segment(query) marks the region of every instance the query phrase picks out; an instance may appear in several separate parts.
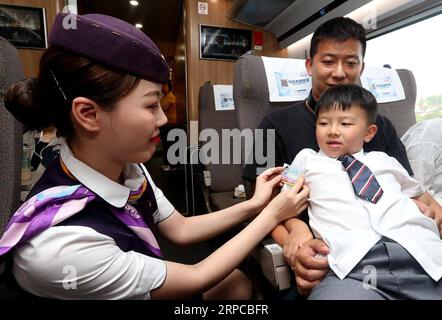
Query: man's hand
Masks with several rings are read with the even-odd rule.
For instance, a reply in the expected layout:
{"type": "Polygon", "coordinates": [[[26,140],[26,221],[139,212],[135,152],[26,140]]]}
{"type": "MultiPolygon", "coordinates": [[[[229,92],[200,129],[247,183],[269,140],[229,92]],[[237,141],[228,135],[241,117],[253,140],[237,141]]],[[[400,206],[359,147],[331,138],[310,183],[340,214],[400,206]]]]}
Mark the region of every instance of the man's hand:
{"type": "Polygon", "coordinates": [[[290,219],[285,222],[285,226],[290,232],[286,237],[284,242],[283,251],[284,257],[289,266],[293,269],[295,264],[296,254],[299,248],[301,248],[303,244],[313,239],[313,235],[310,231],[309,227],[302,221],[298,219],[294,218],[295,219],[290,219]]]}
{"type": "Polygon", "coordinates": [[[437,214],[435,209],[434,209],[430,206],[427,205],[421,201],[414,199],[412,199],[416,204],[421,213],[435,221],[438,227],[440,233],[441,239],[442,237],[442,219],[441,214],[437,214]]]}
{"type": "Polygon", "coordinates": [[[315,239],[307,242],[297,250],[295,258],[294,269],[298,291],[302,295],[308,295],[314,286],[316,286],[324,277],[329,270],[328,260],[324,257],[316,257],[317,253],[324,256],[329,253],[329,249],[322,240],[315,239]]]}

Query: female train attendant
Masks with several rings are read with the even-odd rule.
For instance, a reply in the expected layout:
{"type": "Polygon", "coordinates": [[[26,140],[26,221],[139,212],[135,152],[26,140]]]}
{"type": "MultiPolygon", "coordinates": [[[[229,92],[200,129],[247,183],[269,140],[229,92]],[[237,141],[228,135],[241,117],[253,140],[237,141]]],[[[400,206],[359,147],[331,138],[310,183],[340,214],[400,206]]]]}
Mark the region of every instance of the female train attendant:
{"type": "Polygon", "coordinates": [[[281,193],[270,201],[273,189],[279,184],[281,168],[269,169],[258,178],[257,191],[251,200],[215,213],[187,218],[178,212],[155,185],[144,167],[136,164],[146,162],[153,154],[159,138],[159,127],[167,122],[159,103],[161,84],[167,80],[169,69],[158,49],[148,37],[128,23],[108,16],[95,14],[74,16],[75,29],[65,25],[66,14],[58,14],[50,36],[51,45],[42,56],[38,79],[20,81],[8,90],[6,99],[7,109],[29,127],[46,126],[53,122],[58,134],[67,138],[58,158],[50,165],[31,191],[27,201],[9,221],[4,235],[0,241],[0,255],[14,251],[12,271],[18,284],[31,294],[43,297],[67,299],[148,299],[183,298],[202,293],[204,298],[249,298],[250,286],[245,276],[235,269],[257,243],[281,221],[305,210],[308,191],[307,186],[300,192],[302,181],[290,191],[281,193]],[[163,260],[157,241],[157,232],[174,243],[183,245],[208,239],[255,215],[262,212],[239,234],[204,260],[194,265],[185,265],[163,260]]]}

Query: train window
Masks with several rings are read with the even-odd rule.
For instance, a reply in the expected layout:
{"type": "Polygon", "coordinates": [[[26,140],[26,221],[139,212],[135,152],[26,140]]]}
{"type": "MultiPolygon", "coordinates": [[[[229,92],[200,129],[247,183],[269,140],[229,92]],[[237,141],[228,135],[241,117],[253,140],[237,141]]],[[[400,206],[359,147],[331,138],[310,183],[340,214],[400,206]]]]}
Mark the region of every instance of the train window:
{"type": "Polygon", "coordinates": [[[368,41],[365,61],[366,65],[381,66],[388,64],[393,68],[398,69],[402,68],[411,70],[415,77],[417,86],[416,115],[418,122],[427,119],[442,117],[442,59],[440,58],[442,51],[442,43],[439,39],[440,26],[442,25],[442,14],[435,16],[372,39],[368,41]]]}

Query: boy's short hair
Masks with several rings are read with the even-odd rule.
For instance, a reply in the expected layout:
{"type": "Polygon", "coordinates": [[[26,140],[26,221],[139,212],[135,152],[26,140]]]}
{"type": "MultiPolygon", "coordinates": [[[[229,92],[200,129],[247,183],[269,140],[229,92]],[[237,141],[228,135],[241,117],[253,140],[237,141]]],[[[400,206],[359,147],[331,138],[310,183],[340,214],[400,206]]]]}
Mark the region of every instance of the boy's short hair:
{"type": "Polygon", "coordinates": [[[311,40],[310,45],[310,57],[312,60],[316,53],[319,42],[323,40],[335,40],[341,42],[351,39],[356,40],[360,42],[362,47],[362,57],[366,56],[365,55],[366,47],[366,40],[365,31],[362,25],[349,18],[343,17],[337,17],[327,21],[318,27],[314,33],[311,40]]]}
{"type": "Polygon", "coordinates": [[[360,106],[365,112],[368,125],[375,124],[377,115],[377,101],[373,94],[369,91],[355,84],[346,84],[344,85],[337,85],[330,88],[323,93],[317,102],[316,113],[316,119],[321,112],[332,110],[346,110],[350,109],[352,105],[360,106]]]}

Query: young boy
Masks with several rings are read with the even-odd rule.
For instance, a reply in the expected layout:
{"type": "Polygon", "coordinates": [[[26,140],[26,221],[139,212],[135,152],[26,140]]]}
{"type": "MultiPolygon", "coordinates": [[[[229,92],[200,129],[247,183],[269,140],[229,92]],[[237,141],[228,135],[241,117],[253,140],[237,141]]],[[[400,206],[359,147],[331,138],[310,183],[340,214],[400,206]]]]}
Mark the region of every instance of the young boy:
{"type": "Polygon", "coordinates": [[[377,105],[374,95],[357,85],[339,85],[327,90],[319,99],[316,114],[316,136],[320,151],[316,152],[310,149],[303,149],[295,158],[292,165],[304,171],[306,184],[310,187],[309,211],[310,226],[316,237],[321,239],[331,248],[327,258],[332,270],[313,290],[309,299],[442,299],[442,287],[440,279],[442,275],[442,241],[435,221],[423,215],[410,197],[431,205],[432,200],[400,164],[397,160],[382,152],[363,153],[363,143],[371,140],[377,131],[375,123],[377,105]]]}

